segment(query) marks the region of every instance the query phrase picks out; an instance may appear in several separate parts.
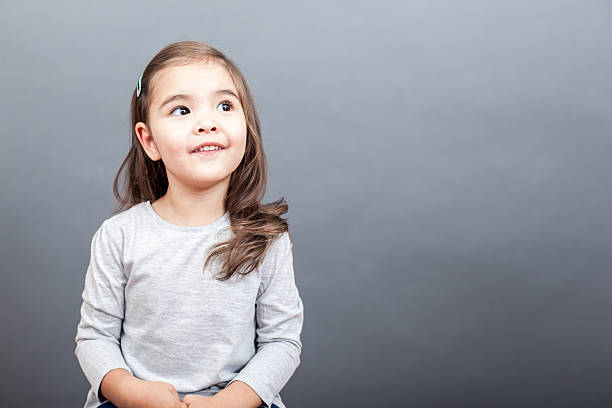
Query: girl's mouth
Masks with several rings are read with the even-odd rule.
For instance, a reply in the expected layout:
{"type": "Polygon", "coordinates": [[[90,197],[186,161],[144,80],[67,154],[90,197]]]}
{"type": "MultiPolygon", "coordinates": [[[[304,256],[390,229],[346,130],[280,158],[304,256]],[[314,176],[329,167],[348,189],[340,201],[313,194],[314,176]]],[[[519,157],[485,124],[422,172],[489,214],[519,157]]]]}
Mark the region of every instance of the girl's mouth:
{"type": "Polygon", "coordinates": [[[222,148],[218,148],[220,149],[205,150],[201,150],[193,152],[192,154],[199,155],[207,156],[211,156],[216,154],[226,149],[222,148]]]}

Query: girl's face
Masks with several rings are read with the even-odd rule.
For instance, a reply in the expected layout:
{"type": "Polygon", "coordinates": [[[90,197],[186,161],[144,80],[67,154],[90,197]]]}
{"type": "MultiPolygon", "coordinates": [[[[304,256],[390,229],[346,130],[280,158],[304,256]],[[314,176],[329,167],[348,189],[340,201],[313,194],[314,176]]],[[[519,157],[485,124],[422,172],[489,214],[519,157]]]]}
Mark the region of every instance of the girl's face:
{"type": "Polygon", "coordinates": [[[219,183],[229,184],[229,179],[232,173],[239,165],[245,152],[247,128],[244,113],[238,97],[238,93],[229,74],[223,66],[211,61],[180,66],[169,66],[156,73],[153,78],[153,93],[150,101],[148,126],[142,122],[138,122],[135,126],[136,133],[148,156],[155,161],[161,158],[165,166],[169,184],[192,191],[207,189],[219,183]],[[214,152],[193,153],[194,149],[200,145],[214,142],[225,148],[214,152]]]}

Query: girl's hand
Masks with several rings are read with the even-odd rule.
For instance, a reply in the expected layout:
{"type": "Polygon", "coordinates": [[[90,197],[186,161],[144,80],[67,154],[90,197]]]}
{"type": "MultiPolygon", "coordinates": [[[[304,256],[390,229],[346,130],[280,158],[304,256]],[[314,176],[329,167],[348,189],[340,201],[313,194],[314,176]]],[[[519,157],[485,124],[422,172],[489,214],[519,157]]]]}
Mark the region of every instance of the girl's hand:
{"type": "Polygon", "coordinates": [[[183,397],[182,403],[186,404],[186,408],[215,408],[214,401],[212,397],[204,396],[193,394],[188,394],[183,397]]]}
{"type": "Polygon", "coordinates": [[[133,394],[134,401],[131,405],[137,408],[186,408],[185,404],[181,402],[178,393],[173,385],[165,382],[140,380],[133,394]]]}

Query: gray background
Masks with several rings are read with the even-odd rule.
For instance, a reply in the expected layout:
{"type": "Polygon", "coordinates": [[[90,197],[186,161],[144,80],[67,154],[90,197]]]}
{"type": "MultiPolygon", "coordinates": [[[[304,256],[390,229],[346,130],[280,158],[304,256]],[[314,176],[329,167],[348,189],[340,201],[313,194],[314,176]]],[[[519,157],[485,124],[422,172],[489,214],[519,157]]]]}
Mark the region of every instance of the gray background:
{"type": "Polygon", "coordinates": [[[130,2],[1,3],[0,40],[2,45],[0,178],[2,189],[1,359],[0,406],[82,407],[89,386],[73,353],[91,236],[113,209],[112,180],[129,147],[129,98],[145,65],[155,53],[170,42],[193,39],[207,42],[229,55],[243,71],[255,94],[271,174],[266,201],[287,197],[294,247],[296,280],[305,306],[302,363],[281,393],[288,408],[369,406],[384,407],[600,407],[612,405],[612,220],[612,161],[612,4],[608,1],[419,1],[399,2],[130,2]]]}

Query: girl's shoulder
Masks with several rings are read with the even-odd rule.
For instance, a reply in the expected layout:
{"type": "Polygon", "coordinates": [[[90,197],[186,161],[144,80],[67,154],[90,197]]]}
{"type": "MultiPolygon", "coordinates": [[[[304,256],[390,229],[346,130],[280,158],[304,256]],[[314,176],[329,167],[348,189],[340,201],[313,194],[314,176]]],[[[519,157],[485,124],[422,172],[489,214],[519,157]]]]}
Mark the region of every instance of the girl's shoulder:
{"type": "Polygon", "coordinates": [[[263,261],[264,268],[267,266],[272,266],[279,263],[286,259],[290,255],[292,255],[292,249],[293,245],[288,231],[286,231],[273,238],[266,251],[263,261]]]}
{"type": "Polygon", "coordinates": [[[294,273],[293,268],[293,262],[292,243],[289,232],[285,231],[274,238],[267,249],[260,268],[261,276],[261,284],[258,296],[266,290],[272,280],[278,282],[292,282],[294,273]]]}
{"type": "Polygon", "coordinates": [[[282,252],[292,248],[292,243],[289,231],[285,231],[280,234],[274,238],[270,246],[275,251],[280,251],[282,252]]]}
{"type": "Polygon", "coordinates": [[[147,202],[142,202],[137,204],[136,204],[131,207],[104,219],[100,227],[108,230],[115,231],[129,229],[135,229],[138,224],[146,214],[146,206],[147,202]]]}

